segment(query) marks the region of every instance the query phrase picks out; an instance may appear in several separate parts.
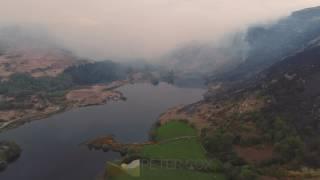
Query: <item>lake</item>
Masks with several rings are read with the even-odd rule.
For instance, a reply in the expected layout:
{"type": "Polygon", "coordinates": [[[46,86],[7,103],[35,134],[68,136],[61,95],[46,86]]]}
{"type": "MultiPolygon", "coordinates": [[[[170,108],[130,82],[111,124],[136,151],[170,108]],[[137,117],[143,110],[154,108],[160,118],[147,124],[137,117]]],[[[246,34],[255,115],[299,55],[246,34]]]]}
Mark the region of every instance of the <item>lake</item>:
{"type": "Polygon", "coordinates": [[[160,83],[157,87],[150,84],[134,84],[124,86],[118,89],[127,97],[127,101],[115,102],[111,102],[105,105],[88,107],[76,109],[52,116],[48,118],[32,122],[0,134],[0,140],[12,140],[18,143],[23,150],[20,158],[15,162],[9,165],[5,171],[0,173],[0,180],[87,180],[96,179],[98,175],[103,173],[105,165],[108,160],[114,160],[120,157],[118,154],[111,152],[90,151],[85,147],[79,145],[84,141],[111,134],[115,135],[116,139],[122,142],[142,142],[148,140],[148,133],[153,123],[157,120],[158,116],[169,108],[177,105],[193,103],[200,100],[205,90],[200,88],[184,88],[178,87],[164,83],[160,83]]]}

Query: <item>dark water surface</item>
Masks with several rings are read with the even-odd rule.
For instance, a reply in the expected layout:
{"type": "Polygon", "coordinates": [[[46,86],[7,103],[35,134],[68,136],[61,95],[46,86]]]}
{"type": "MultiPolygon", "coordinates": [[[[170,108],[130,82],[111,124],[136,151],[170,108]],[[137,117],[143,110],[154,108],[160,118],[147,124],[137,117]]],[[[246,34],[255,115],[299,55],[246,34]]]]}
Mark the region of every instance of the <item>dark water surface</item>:
{"type": "Polygon", "coordinates": [[[79,146],[80,143],[96,137],[110,134],[114,134],[117,140],[124,142],[141,142],[148,139],[148,131],[159,115],[167,109],[175,105],[192,103],[201,99],[204,89],[180,88],[163,83],[157,86],[153,86],[149,84],[141,84],[127,85],[118,89],[128,98],[126,102],[113,102],[100,106],[95,106],[77,109],[55,115],[46,119],[32,122],[15,129],[0,134],[0,140],[12,140],[17,142],[23,150],[21,157],[15,162],[10,165],[5,171],[0,173],[0,180],[91,180],[96,179],[97,175],[103,172],[106,161],[118,158],[117,154],[109,152],[105,153],[98,151],[90,151],[85,147],[79,146]]]}

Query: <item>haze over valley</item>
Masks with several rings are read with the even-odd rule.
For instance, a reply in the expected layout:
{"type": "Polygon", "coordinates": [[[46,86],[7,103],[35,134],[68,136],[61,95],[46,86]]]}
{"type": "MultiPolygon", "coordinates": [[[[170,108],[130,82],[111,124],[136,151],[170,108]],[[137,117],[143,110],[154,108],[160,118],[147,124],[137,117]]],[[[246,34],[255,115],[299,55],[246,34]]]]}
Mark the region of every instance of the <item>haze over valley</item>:
{"type": "Polygon", "coordinates": [[[75,179],[124,180],[132,179],[177,180],[231,180],[320,179],[320,90],[319,86],[320,50],[320,3],[315,0],[284,0],[280,1],[240,0],[139,0],[135,1],[111,0],[76,1],[18,0],[1,0],[0,13],[0,179],[17,180],[71,180],[75,179]]]}

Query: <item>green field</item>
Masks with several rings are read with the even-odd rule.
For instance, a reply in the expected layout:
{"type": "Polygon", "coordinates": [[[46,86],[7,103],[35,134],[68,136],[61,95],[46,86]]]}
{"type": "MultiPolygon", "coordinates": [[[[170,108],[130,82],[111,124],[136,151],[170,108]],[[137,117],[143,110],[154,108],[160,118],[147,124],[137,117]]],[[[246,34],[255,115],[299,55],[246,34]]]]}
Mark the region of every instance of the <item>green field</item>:
{"type": "Polygon", "coordinates": [[[168,159],[187,159],[191,160],[206,159],[206,153],[199,140],[198,139],[196,130],[185,123],[176,121],[174,121],[163,125],[156,130],[156,138],[159,144],[152,145],[148,145],[143,148],[141,152],[141,156],[147,158],[168,159]]]}
{"type": "Polygon", "coordinates": [[[156,140],[161,142],[162,141],[168,140],[179,137],[190,136],[197,136],[197,134],[196,130],[186,123],[177,121],[173,121],[163,125],[156,129],[156,140]]]}
{"type": "Polygon", "coordinates": [[[151,170],[147,169],[146,170],[142,170],[141,175],[141,177],[134,177],[123,175],[125,176],[120,176],[111,178],[111,180],[224,180],[226,179],[224,175],[222,174],[204,173],[195,171],[179,170],[169,170],[155,169],[151,170]]]}
{"type": "MultiPolygon", "coordinates": [[[[156,139],[159,143],[152,145],[147,145],[143,147],[139,154],[142,157],[147,159],[166,160],[171,159],[169,160],[196,161],[207,160],[206,152],[199,140],[197,135],[197,131],[186,123],[177,121],[173,121],[163,125],[156,129],[156,139]]],[[[135,180],[133,179],[142,180],[209,180],[225,180],[225,175],[215,172],[200,171],[196,170],[175,168],[171,169],[167,168],[161,168],[157,165],[152,168],[143,166],[141,170],[141,177],[132,177],[128,175],[124,175],[113,177],[109,177],[109,179],[114,180],[135,180]]]]}
{"type": "Polygon", "coordinates": [[[197,138],[183,138],[185,139],[180,139],[169,141],[167,142],[154,145],[149,145],[144,147],[141,153],[142,158],[143,157],[149,158],[164,159],[180,159],[193,160],[197,160],[201,159],[205,160],[206,158],[205,150],[203,149],[201,144],[198,140],[197,138]]]}

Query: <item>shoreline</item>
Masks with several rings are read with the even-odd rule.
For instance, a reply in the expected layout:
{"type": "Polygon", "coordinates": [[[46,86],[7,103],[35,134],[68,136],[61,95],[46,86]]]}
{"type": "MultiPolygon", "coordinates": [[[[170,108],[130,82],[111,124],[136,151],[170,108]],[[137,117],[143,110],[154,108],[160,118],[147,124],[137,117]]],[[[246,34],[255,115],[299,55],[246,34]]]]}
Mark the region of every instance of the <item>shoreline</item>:
{"type": "Polygon", "coordinates": [[[48,112],[38,112],[29,116],[27,115],[24,116],[11,121],[0,122],[0,134],[4,132],[18,127],[30,122],[41,120],[52,116],[61,113],[69,111],[73,109],[86,107],[93,106],[97,106],[106,104],[111,101],[122,101],[126,99],[126,98],[122,92],[114,90],[133,82],[125,80],[115,81],[108,84],[96,84],[91,86],[79,87],[68,91],[64,97],[63,103],[55,104],[50,104],[47,109],[50,108],[56,108],[48,112]],[[91,101],[83,101],[76,99],[67,99],[67,95],[75,91],[88,90],[86,93],[89,98],[92,93],[93,92],[89,90],[95,87],[100,87],[98,93],[107,93],[107,95],[96,98],[97,102],[91,101]],[[113,96],[117,94],[117,97],[113,96]]]}

